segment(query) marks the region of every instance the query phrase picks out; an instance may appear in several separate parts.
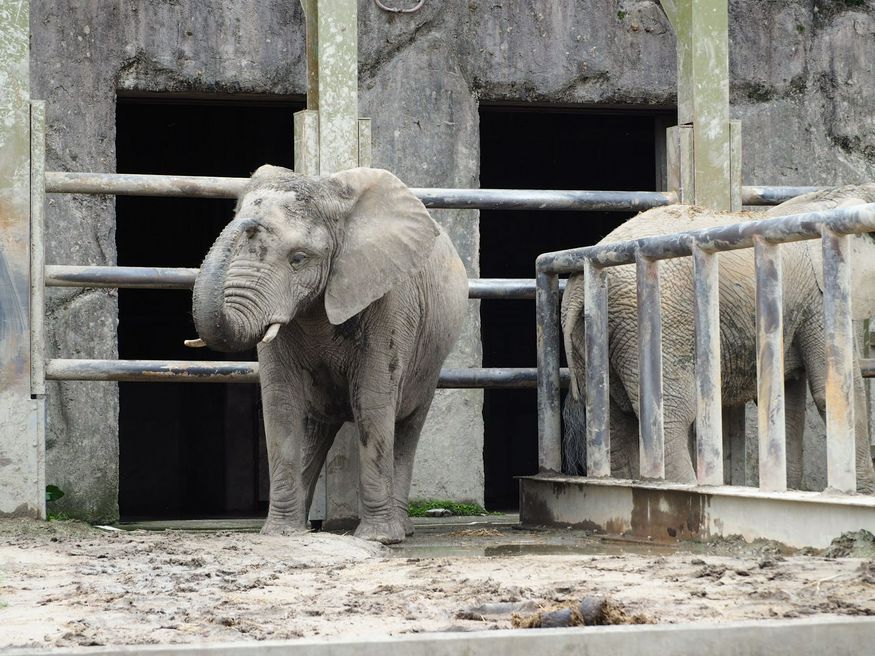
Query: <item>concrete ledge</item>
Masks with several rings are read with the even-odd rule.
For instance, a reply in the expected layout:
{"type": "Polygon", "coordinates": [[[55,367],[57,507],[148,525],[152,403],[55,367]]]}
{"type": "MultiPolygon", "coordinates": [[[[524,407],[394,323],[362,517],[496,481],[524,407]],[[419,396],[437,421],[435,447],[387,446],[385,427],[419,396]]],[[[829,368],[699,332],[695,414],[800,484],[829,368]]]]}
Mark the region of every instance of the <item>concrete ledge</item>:
{"type": "Polygon", "coordinates": [[[800,620],[758,621],[721,624],[707,624],[620,626],[561,629],[483,631],[464,633],[438,633],[333,642],[305,640],[294,641],[180,645],[139,645],[135,646],[5,651],[5,656],[20,656],[27,654],[126,656],[141,654],[149,656],[349,656],[528,656],[532,654],[565,654],[579,656],[687,656],[738,656],[744,654],[768,654],[772,656],[847,656],[870,653],[875,642],[875,618],[828,618],[800,620]]]}
{"type": "Polygon", "coordinates": [[[592,479],[581,477],[539,475],[520,479],[520,515],[522,524],[528,526],[572,526],[613,534],[624,534],[661,541],[678,539],[697,540],[738,535],[749,541],[762,538],[777,541],[792,547],[826,548],[832,539],[844,532],[865,529],[875,533],[875,497],[867,495],[850,495],[792,491],[782,493],[764,492],[754,488],[729,486],[711,487],[666,483],[592,479]]]}

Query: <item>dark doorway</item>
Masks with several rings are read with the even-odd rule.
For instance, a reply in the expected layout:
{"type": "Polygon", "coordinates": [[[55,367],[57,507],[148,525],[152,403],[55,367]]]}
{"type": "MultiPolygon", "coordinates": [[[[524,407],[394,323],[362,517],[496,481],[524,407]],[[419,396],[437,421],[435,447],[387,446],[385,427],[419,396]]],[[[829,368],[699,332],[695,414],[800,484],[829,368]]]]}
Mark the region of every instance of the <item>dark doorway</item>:
{"type": "MultiPolygon", "coordinates": [[[[481,166],[480,184],[484,188],[617,190],[655,190],[657,186],[657,133],[665,128],[668,112],[605,112],[494,107],[480,107],[481,166]]],[[[480,221],[481,277],[533,278],[535,257],[542,252],[593,244],[631,215],[623,213],[573,212],[482,211],[480,221]]],[[[486,504],[492,510],[518,508],[518,486],[514,476],[537,473],[537,433],[536,394],[534,390],[486,390],[484,399],[486,504]]],[[[532,367],[536,366],[534,301],[483,301],[481,308],[484,367],[532,367]]]]}
{"type": "MultiPolygon", "coordinates": [[[[197,518],[261,513],[265,505],[266,475],[259,471],[263,458],[257,386],[244,384],[120,383],[120,471],[119,505],[122,518],[197,518]]],[[[245,177],[265,162],[289,167],[293,165],[293,113],[305,105],[292,100],[249,101],[223,100],[190,100],[151,98],[119,98],[117,108],[117,172],[245,177]]],[[[233,213],[234,201],[214,199],[117,197],[118,265],[198,267],[211,244],[233,213]]],[[[254,351],[223,358],[223,354],[183,347],[183,340],[195,336],[191,317],[191,291],[119,290],[119,357],[126,359],[255,359],[254,351]]]]}

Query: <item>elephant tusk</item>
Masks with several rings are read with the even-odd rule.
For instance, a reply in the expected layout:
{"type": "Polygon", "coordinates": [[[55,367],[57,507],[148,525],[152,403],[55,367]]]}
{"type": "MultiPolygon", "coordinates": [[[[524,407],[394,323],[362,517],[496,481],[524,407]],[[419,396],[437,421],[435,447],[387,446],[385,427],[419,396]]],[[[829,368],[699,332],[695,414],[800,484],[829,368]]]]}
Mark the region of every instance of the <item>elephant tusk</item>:
{"type": "Polygon", "coordinates": [[[270,343],[275,338],[278,333],[280,329],[282,324],[278,323],[273,323],[275,324],[270,325],[260,343],[266,344],[270,343]]]}
{"type": "Polygon", "coordinates": [[[198,338],[196,339],[190,339],[184,340],[184,345],[191,348],[202,348],[206,346],[206,343],[202,339],[198,338]]]}

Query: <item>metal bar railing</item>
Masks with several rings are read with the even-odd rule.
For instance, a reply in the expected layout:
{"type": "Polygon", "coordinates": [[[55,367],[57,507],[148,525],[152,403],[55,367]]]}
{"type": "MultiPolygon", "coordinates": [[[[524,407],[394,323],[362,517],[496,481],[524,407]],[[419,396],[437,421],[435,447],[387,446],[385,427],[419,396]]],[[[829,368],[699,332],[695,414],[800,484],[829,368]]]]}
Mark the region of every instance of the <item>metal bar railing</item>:
{"type": "Polygon", "coordinates": [[[822,231],[824,298],[824,330],[826,334],[826,385],[827,461],[827,477],[828,487],[839,491],[854,492],[856,488],[855,431],[854,401],[855,391],[853,373],[854,351],[853,330],[850,309],[850,272],[851,262],[850,243],[848,235],[828,224],[823,224],[822,231]]]}
{"type": "MultiPolygon", "coordinates": [[[[606,268],[636,263],[644,259],[658,260],[747,248],[757,245],[759,281],[764,293],[758,307],[765,339],[780,325],[780,317],[774,314],[774,297],[780,298],[778,260],[771,245],[820,237],[823,243],[825,336],[827,347],[827,375],[825,395],[827,401],[828,487],[844,491],[855,491],[853,347],[849,308],[849,234],[875,230],[875,203],[697,230],[548,253],[538,256],[536,267],[539,290],[552,288],[560,274],[583,271],[585,279],[586,374],[588,423],[587,448],[595,448],[599,465],[597,473],[591,473],[587,451],[588,474],[605,476],[603,459],[610,453],[603,439],[593,439],[592,432],[607,435],[608,382],[605,276],[606,268]]],[[[558,295],[539,293],[537,314],[539,325],[538,362],[546,380],[539,381],[539,438],[555,444],[539,446],[539,453],[551,453],[560,446],[558,389],[548,381],[559,361],[558,330],[543,323],[558,316],[558,295]]],[[[713,281],[701,287],[711,299],[696,306],[698,325],[708,321],[706,312],[714,313],[720,288],[713,281]]],[[[698,395],[697,415],[714,412],[713,403],[720,404],[719,384],[698,395]]],[[[712,363],[720,361],[719,340],[710,337],[696,351],[706,351],[712,363]]],[[[758,369],[783,384],[783,369],[773,362],[768,370],[766,359],[758,357],[758,369]]],[[[643,388],[638,407],[652,406],[658,401],[655,388],[643,388]]],[[[542,470],[556,470],[555,462],[543,460],[539,463],[542,470]]],[[[873,361],[861,362],[863,372],[872,373],[873,361]]],[[[787,469],[767,459],[764,467],[787,469]]],[[[772,399],[771,411],[775,410],[773,391],[764,395],[772,399]]],[[[769,346],[782,354],[783,346],[769,346]]]]}
{"type": "MultiPolygon", "coordinates": [[[[250,361],[120,360],[90,359],[51,359],[46,362],[46,380],[62,381],[151,382],[253,383],[258,383],[258,362],[250,361]]],[[[438,388],[460,388],[532,389],[537,387],[537,368],[488,368],[458,369],[446,368],[441,371],[438,388]]],[[[567,368],[560,371],[560,386],[568,386],[569,376],[567,368]]]]}
{"type": "MultiPolygon", "coordinates": [[[[191,289],[199,271],[195,268],[145,267],[46,265],[45,270],[45,286],[58,287],[121,288],[128,289],[191,289]]],[[[534,279],[481,278],[469,280],[469,299],[534,299],[536,286],[534,279]]],[[[559,289],[564,289],[565,281],[561,281],[559,289]]]]}
{"type": "Polygon", "coordinates": [[[694,302],[696,341],[697,416],[696,421],[697,448],[696,469],[697,480],[704,485],[722,485],[724,481],[724,470],[722,412],[720,393],[722,381],[720,361],[719,294],[719,267],[717,255],[694,246],[692,250],[694,286],[694,302]]]}
{"type": "Polygon", "coordinates": [[[644,479],[663,479],[665,475],[664,450],[664,416],[663,409],[661,308],[658,260],[640,257],[636,261],[637,295],[638,313],[639,399],[652,401],[640,404],[639,419],[641,433],[640,476],[644,479]]]}
{"type": "MultiPolygon", "coordinates": [[[[428,208],[465,209],[592,211],[637,211],[679,202],[675,192],[486,189],[411,188],[428,208]]],[[[248,178],[110,173],[66,172],[46,172],[46,193],[114,194],[121,195],[212,198],[235,198],[248,183],[248,178]]],[[[812,187],[746,186],[742,189],[742,203],[746,205],[775,205],[818,188],[812,187]]]]}
{"type": "Polygon", "coordinates": [[[787,487],[786,468],[783,329],[783,282],[781,258],[779,244],[766,241],[757,235],[754,239],[754,255],[756,280],[757,378],[757,397],[759,452],[759,485],[761,489],[771,491],[785,491],[787,487]]]}

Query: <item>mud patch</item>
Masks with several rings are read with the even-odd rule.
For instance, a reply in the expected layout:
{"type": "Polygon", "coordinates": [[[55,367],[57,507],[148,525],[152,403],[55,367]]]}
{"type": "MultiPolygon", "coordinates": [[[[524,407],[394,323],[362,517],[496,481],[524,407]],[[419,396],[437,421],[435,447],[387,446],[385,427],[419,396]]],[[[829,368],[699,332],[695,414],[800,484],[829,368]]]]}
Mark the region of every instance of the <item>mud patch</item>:
{"type": "Polygon", "coordinates": [[[306,533],[284,537],[222,531],[105,532],[72,522],[45,523],[20,520],[0,522],[0,648],[310,639],[369,638],[413,633],[511,628],[515,623],[535,626],[634,623],[722,622],[759,619],[873,614],[875,610],[875,560],[783,552],[774,545],[725,541],[715,545],[652,545],[635,542],[609,542],[576,530],[526,531],[499,525],[427,527],[401,546],[388,548],[347,535],[306,533]],[[581,604],[587,600],[601,600],[597,622],[581,604]]]}

